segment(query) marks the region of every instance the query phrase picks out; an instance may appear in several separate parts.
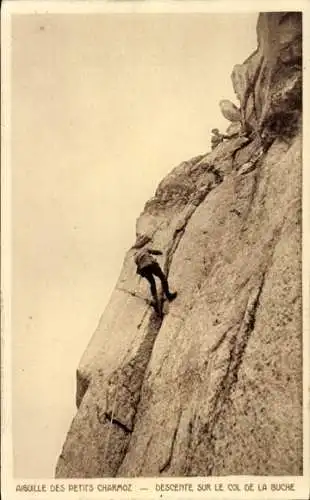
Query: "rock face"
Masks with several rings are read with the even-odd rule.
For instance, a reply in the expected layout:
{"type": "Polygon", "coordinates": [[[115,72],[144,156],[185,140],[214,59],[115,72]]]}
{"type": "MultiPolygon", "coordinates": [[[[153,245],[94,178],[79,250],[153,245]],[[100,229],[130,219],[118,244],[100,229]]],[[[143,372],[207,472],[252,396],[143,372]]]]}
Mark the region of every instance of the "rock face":
{"type": "Polygon", "coordinates": [[[301,13],[297,12],[276,13],[260,14],[257,26],[258,48],[242,65],[236,65],[232,74],[232,78],[236,94],[241,104],[241,111],[245,129],[268,133],[275,137],[283,132],[287,134],[293,132],[292,123],[297,124],[299,119],[299,114],[301,106],[302,80],[302,22],[301,13]],[[284,130],[289,121],[288,131],[284,130]]]}
{"type": "Polygon", "coordinates": [[[298,13],[260,14],[258,22],[258,50],[242,65],[236,66],[233,73],[233,82],[245,123],[252,132],[246,136],[235,133],[210,153],[192,159],[175,168],[162,182],[137,221],[137,237],[145,239],[164,252],[159,261],[179,295],[173,303],[164,305],[165,314],[161,319],[150,306],[148,285],[135,274],[132,249],[128,251],[119,279],[98,327],[82,359],[77,372],[77,410],[57,465],[56,477],[237,475],[242,474],[273,475],[298,475],[302,473],[302,317],[301,260],[301,19],[298,13]]]}

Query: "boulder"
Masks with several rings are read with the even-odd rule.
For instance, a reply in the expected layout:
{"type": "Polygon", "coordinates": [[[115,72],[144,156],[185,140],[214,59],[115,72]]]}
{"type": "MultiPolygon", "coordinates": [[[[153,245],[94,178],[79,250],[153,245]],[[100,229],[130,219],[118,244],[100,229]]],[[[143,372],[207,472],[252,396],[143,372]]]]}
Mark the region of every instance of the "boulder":
{"type": "Polygon", "coordinates": [[[241,120],[241,116],[240,109],[229,100],[221,100],[219,104],[220,104],[220,108],[223,115],[226,119],[232,122],[240,122],[241,120]]]}

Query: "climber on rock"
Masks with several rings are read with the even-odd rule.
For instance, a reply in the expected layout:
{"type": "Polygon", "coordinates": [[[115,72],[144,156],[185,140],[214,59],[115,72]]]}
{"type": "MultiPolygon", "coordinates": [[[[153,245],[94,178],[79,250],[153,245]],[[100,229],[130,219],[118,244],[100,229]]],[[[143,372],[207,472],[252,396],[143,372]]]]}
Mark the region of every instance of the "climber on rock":
{"type": "MultiPolygon", "coordinates": [[[[156,276],[161,280],[162,288],[168,300],[171,301],[175,299],[177,295],[177,292],[171,293],[169,289],[168,281],[165,275],[157,261],[152,255],[162,255],[161,251],[152,249],[148,247],[144,247],[136,252],[134,260],[137,266],[137,274],[147,279],[150,285],[151,293],[154,300],[153,304],[155,309],[157,313],[161,315],[161,308],[157,293],[156,284],[154,276],[156,276]]],[[[135,246],[132,248],[136,248],[135,246]]]]}
{"type": "Polygon", "coordinates": [[[219,132],[219,129],[215,128],[211,130],[211,132],[213,135],[211,137],[211,148],[212,150],[216,148],[224,139],[228,139],[229,137],[219,132]]]}

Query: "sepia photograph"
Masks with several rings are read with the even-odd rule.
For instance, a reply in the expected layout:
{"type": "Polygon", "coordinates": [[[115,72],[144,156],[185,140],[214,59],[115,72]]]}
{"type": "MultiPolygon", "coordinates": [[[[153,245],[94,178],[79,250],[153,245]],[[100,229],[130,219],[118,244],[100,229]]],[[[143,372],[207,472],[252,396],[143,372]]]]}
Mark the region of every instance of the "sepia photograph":
{"type": "Polygon", "coordinates": [[[211,8],[190,9],[189,2],[173,2],[157,8],[155,2],[106,2],[106,7],[97,10],[80,1],[61,9],[62,2],[31,2],[29,9],[8,1],[2,21],[2,152],[2,430],[3,498],[30,498],[68,492],[68,498],[133,498],[238,498],[248,489],[251,498],[309,498],[309,423],[308,402],[309,294],[305,258],[308,202],[302,197],[305,184],[303,138],[304,123],[303,104],[305,67],[309,55],[304,49],[305,3],[290,2],[291,7],[261,9],[256,1],[237,8],[238,3],[219,2],[211,8]],[[237,483],[247,476],[252,487],[237,483]],[[298,477],[304,489],[297,492],[298,477]]]}

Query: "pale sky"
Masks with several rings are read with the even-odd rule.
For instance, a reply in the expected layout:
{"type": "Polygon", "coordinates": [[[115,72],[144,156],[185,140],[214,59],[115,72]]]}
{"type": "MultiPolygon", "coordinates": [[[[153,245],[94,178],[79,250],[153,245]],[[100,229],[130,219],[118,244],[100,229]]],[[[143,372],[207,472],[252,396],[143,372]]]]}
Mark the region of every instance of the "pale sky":
{"type": "Polygon", "coordinates": [[[13,262],[13,413],[15,476],[27,478],[53,477],[55,465],[75,411],[75,372],[82,354],[95,329],[119,274],[125,252],[135,240],[135,220],[163,177],[180,162],[210,149],[210,130],[215,127],[225,130],[229,124],[221,115],[218,104],[221,98],[235,99],[230,77],[234,64],[242,62],[256,47],[256,14],[187,14],[14,15],[12,26],[12,200],[13,228],[12,258],[13,262]]]}

